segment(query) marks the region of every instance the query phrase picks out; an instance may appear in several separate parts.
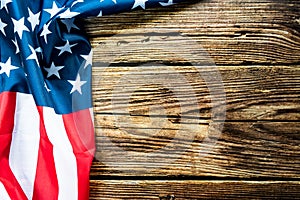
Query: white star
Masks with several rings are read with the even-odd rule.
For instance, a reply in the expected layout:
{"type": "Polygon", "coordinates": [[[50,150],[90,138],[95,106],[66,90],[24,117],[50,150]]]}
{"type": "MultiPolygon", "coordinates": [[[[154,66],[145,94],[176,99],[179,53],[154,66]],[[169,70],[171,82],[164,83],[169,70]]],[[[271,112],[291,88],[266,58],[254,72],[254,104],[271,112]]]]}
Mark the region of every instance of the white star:
{"type": "Polygon", "coordinates": [[[4,28],[8,25],[6,23],[2,22],[1,17],[0,19],[0,28],[1,32],[5,35],[3,36],[6,36],[4,28]]]}
{"type": "Polygon", "coordinates": [[[160,3],[161,6],[169,6],[174,4],[173,1],[174,0],[168,0],[168,2],[167,3],[161,2],[160,3]]]}
{"type": "Polygon", "coordinates": [[[7,61],[5,62],[7,63],[4,63],[0,62],[0,68],[1,66],[0,74],[6,73],[7,76],[10,77],[10,72],[12,72],[10,71],[20,68],[12,65],[11,64],[11,57],[9,57],[7,61]]]}
{"type": "Polygon", "coordinates": [[[46,83],[47,82],[44,82],[44,86],[47,91],[47,92],[51,92],[51,91],[48,87],[46,83]]]}
{"type": "Polygon", "coordinates": [[[102,11],[101,9],[97,17],[102,17],[103,16],[102,11]]]}
{"type": "Polygon", "coordinates": [[[78,0],[74,2],[73,3],[71,6],[72,7],[78,3],[83,3],[85,1],[83,0],[78,0]]]}
{"type": "Polygon", "coordinates": [[[50,68],[45,68],[45,69],[48,73],[47,78],[48,78],[53,75],[57,76],[60,80],[59,70],[63,69],[65,67],[63,66],[55,66],[53,62],[52,63],[50,68]]]}
{"type": "Polygon", "coordinates": [[[40,13],[41,12],[39,12],[35,14],[28,8],[29,15],[30,16],[26,19],[30,22],[31,26],[33,32],[35,28],[38,24],[39,26],[40,20],[39,22],[40,13]]]}
{"type": "MultiPolygon", "coordinates": [[[[43,56],[42,52],[43,52],[41,47],[39,47],[35,49],[36,54],[37,53],[41,53],[40,54],[43,60],[43,56]]],[[[40,66],[39,65],[39,67],[40,67],[40,66]]]]}
{"type": "Polygon", "coordinates": [[[49,30],[50,21],[49,23],[44,25],[43,28],[43,32],[42,30],[41,36],[44,36],[45,43],[47,43],[47,35],[53,33],[50,31],[49,30]]]}
{"type": "Polygon", "coordinates": [[[39,47],[34,50],[38,53],[42,53],[42,49],[43,48],[39,47]]]}
{"type": "Polygon", "coordinates": [[[144,10],[145,8],[145,3],[149,0],[135,0],[135,2],[132,8],[133,9],[139,6],[141,6],[144,10]]]}
{"type": "Polygon", "coordinates": [[[63,8],[62,6],[62,8],[58,8],[57,4],[56,4],[54,0],[53,3],[52,8],[48,9],[44,9],[44,11],[45,11],[51,15],[50,18],[51,18],[61,11],[63,8]]]}
{"type": "Polygon", "coordinates": [[[81,57],[85,59],[85,64],[84,69],[86,69],[89,65],[93,65],[92,64],[93,51],[89,51],[91,52],[87,55],[81,55],[81,57]]]}
{"type": "MultiPolygon", "coordinates": [[[[116,4],[117,4],[117,0],[111,0],[116,4]]],[[[104,2],[104,0],[100,0],[100,3],[104,2]]]]}
{"type": "Polygon", "coordinates": [[[80,80],[80,76],[78,73],[76,80],[74,81],[68,80],[69,83],[73,85],[72,89],[70,93],[71,94],[75,92],[76,91],[77,91],[82,95],[81,87],[86,83],[86,81],[82,81],[80,80]]]}
{"type": "Polygon", "coordinates": [[[12,0],[1,0],[1,8],[0,9],[2,9],[4,7],[8,13],[7,4],[12,2],[12,0]]]}
{"type": "Polygon", "coordinates": [[[14,33],[16,33],[17,32],[20,38],[21,40],[22,38],[22,36],[24,31],[28,31],[29,33],[29,29],[25,26],[24,22],[25,18],[24,17],[20,18],[22,19],[16,20],[12,18],[12,19],[14,26],[14,33]]]}
{"type": "Polygon", "coordinates": [[[39,63],[38,60],[37,55],[35,49],[31,46],[29,44],[29,47],[31,51],[31,55],[26,58],[26,60],[35,60],[37,64],[39,63]]]}
{"type": "Polygon", "coordinates": [[[18,43],[16,39],[16,37],[14,41],[13,39],[12,41],[14,44],[16,48],[16,50],[15,54],[18,54],[20,52],[18,43]]]}
{"type": "Polygon", "coordinates": [[[60,14],[59,15],[60,18],[69,19],[67,18],[72,18],[80,14],[79,12],[71,12],[69,7],[67,10],[60,14]]]}
{"type": "Polygon", "coordinates": [[[77,46],[77,43],[72,45],[70,45],[68,39],[66,43],[64,46],[59,47],[55,47],[55,48],[60,50],[59,57],[62,53],[67,52],[72,53],[71,48],[75,46],[76,44],[77,46]]]}
{"type": "Polygon", "coordinates": [[[61,20],[63,24],[64,23],[65,24],[69,33],[70,33],[70,32],[72,28],[79,29],[74,23],[74,19],[75,21],[74,17],[73,19],[65,19],[61,20]]]}

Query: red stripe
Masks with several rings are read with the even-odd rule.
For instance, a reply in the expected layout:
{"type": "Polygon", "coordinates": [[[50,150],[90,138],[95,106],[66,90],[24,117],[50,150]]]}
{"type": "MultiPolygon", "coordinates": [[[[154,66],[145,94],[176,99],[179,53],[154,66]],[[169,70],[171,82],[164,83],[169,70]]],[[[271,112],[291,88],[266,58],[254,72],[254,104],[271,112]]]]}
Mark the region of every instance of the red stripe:
{"type": "Polygon", "coordinates": [[[77,164],[78,182],[78,199],[80,200],[89,199],[89,173],[95,151],[95,146],[94,129],[89,109],[77,112],[66,115],[63,115],[64,124],[66,129],[67,134],[73,148],[74,153],[76,157],[77,164]]]}
{"type": "Polygon", "coordinates": [[[14,128],[14,121],[16,101],[16,93],[10,92],[4,92],[0,94],[0,103],[1,101],[0,110],[0,139],[1,143],[0,148],[0,180],[5,187],[11,199],[26,200],[27,198],[11,170],[9,166],[9,159],[10,147],[12,139],[12,135],[14,128]]]}
{"type": "Polygon", "coordinates": [[[36,173],[36,177],[34,187],[33,200],[54,200],[58,199],[58,193],[59,191],[58,186],[58,182],[55,168],[55,164],[53,154],[53,146],[50,141],[47,135],[44,124],[43,115],[43,111],[42,107],[38,107],[39,114],[41,119],[40,124],[40,139],[38,159],[37,169],[36,173]]]}

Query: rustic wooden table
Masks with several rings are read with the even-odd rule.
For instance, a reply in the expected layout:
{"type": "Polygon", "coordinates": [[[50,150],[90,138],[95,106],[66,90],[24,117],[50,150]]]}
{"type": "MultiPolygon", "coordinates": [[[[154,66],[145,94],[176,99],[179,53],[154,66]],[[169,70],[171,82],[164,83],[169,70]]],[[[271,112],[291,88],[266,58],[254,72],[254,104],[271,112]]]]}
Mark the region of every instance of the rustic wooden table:
{"type": "Polygon", "coordinates": [[[159,8],[85,20],[86,28],[95,51],[94,81],[93,96],[98,151],[91,172],[91,199],[256,199],[300,199],[300,30],[300,0],[198,0],[166,8],[159,8]],[[214,73],[200,71],[194,65],[198,62],[205,66],[207,56],[211,57],[210,64],[215,63],[214,73]],[[218,117],[218,103],[222,97],[222,87],[226,97],[226,122],[222,117],[223,109],[218,117]],[[218,79],[205,80],[204,75],[215,75],[220,74],[222,81],[218,79]],[[149,67],[142,66],[148,62],[160,61],[160,65],[149,67]],[[211,88],[218,84],[221,88],[220,93],[212,94],[211,88]],[[208,136],[215,142],[210,143],[205,141],[208,136]],[[207,55],[196,52],[201,48],[207,55]],[[169,66],[165,72],[162,66],[169,66]],[[205,155],[203,148],[208,150],[205,155]]]}

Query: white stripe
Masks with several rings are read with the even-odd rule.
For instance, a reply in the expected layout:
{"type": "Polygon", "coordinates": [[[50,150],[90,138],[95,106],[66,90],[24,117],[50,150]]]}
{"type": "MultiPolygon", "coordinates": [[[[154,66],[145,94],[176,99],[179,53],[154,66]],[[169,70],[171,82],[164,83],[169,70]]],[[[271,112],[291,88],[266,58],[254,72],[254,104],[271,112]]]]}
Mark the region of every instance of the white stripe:
{"type": "Polygon", "coordinates": [[[32,199],[38,157],[39,144],[40,136],[39,130],[40,124],[39,114],[32,95],[17,93],[15,115],[14,119],[15,121],[9,158],[9,164],[12,171],[19,183],[21,187],[28,199],[32,199]]]}
{"type": "Polygon", "coordinates": [[[94,127],[94,113],[93,108],[90,108],[89,110],[90,112],[90,114],[92,121],[94,127]]]}
{"type": "Polygon", "coordinates": [[[74,200],[78,199],[78,188],[77,167],[76,158],[73,152],[72,147],[67,135],[64,125],[63,120],[61,115],[57,115],[52,108],[44,108],[43,111],[44,115],[44,119],[46,131],[50,141],[53,145],[53,149],[54,159],[58,181],[59,191],[58,199],[61,200],[68,200],[66,199],[74,200]]]}
{"type": "Polygon", "coordinates": [[[11,199],[6,190],[4,186],[0,180],[0,199],[3,200],[11,200],[11,199]]]}

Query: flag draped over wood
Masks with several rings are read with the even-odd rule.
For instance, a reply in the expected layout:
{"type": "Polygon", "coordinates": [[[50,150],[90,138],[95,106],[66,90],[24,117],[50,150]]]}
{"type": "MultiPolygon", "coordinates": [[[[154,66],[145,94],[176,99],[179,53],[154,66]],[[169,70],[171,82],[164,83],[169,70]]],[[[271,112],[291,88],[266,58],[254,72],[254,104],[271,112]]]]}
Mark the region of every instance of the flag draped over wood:
{"type": "Polygon", "coordinates": [[[90,44],[77,22],[78,19],[93,16],[99,16],[149,7],[172,5],[174,1],[155,0],[50,0],[1,0],[0,11],[0,40],[1,44],[0,55],[0,173],[0,200],[10,199],[14,200],[33,199],[58,199],[65,200],[88,199],[89,191],[89,171],[95,150],[91,90],[91,76],[92,52],[90,44]]]}

